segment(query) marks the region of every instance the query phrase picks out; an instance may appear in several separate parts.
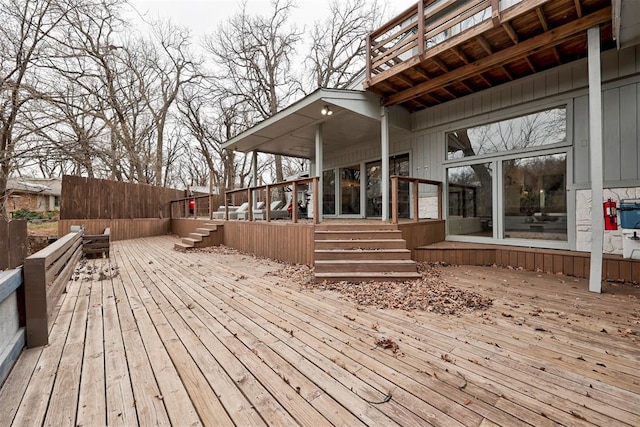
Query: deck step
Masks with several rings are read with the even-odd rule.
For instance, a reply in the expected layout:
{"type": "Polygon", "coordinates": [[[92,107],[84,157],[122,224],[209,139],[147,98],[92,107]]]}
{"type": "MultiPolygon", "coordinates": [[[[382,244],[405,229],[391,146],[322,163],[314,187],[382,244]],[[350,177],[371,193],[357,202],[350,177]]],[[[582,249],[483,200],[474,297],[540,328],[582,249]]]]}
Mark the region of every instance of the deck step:
{"type": "Polygon", "coordinates": [[[333,239],[331,240],[315,240],[315,249],[318,250],[341,249],[346,250],[373,249],[406,249],[406,242],[402,239],[376,239],[354,240],[339,240],[333,239]]]}
{"type": "Polygon", "coordinates": [[[175,249],[182,250],[190,249],[194,247],[193,245],[188,244],[180,242],[181,243],[175,243],[174,246],[175,249]]]}
{"type": "Polygon", "coordinates": [[[349,272],[375,272],[379,273],[398,272],[416,272],[416,263],[412,260],[357,260],[350,259],[346,260],[315,260],[315,272],[319,273],[332,272],[340,273],[349,272]]]}
{"type": "Polygon", "coordinates": [[[398,239],[402,237],[401,231],[397,230],[345,230],[343,231],[315,231],[315,240],[360,240],[383,239],[398,239]]]}
{"type": "Polygon", "coordinates": [[[208,234],[196,233],[190,233],[188,237],[198,242],[200,242],[204,239],[202,238],[208,237],[208,234]]]}
{"type": "Polygon", "coordinates": [[[347,259],[354,260],[406,260],[411,259],[411,251],[402,248],[396,249],[315,249],[315,260],[343,260],[347,259]]]}
{"type": "Polygon", "coordinates": [[[205,228],[196,228],[195,233],[200,234],[204,236],[209,236],[211,232],[217,231],[215,229],[205,228]]]}
{"type": "Polygon", "coordinates": [[[400,272],[386,273],[364,272],[348,272],[344,273],[314,273],[314,279],[316,283],[325,281],[328,282],[335,282],[346,281],[353,282],[376,281],[411,281],[420,279],[421,275],[416,272],[400,272]]]}
{"type": "Polygon", "coordinates": [[[189,245],[189,244],[193,247],[195,247],[196,243],[200,242],[202,240],[197,240],[189,237],[186,237],[182,238],[182,243],[189,245]]]}

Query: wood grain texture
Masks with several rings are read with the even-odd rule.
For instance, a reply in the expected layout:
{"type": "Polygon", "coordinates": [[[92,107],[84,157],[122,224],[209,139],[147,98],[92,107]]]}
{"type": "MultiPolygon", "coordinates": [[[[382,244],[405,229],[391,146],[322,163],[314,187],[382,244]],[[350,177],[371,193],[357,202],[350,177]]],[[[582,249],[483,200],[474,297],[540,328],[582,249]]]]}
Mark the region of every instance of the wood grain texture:
{"type": "Polygon", "coordinates": [[[241,254],[193,252],[184,253],[171,250],[177,239],[167,236],[115,242],[111,259],[89,260],[65,296],[51,334],[51,346],[24,353],[0,393],[1,425],[65,424],[154,425],[350,425],[522,426],[531,425],[638,425],[640,421],[640,388],[637,361],[640,355],[635,334],[617,332],[636,329],[637,306],[620,302],[640,298],[637,288],[609,285],[601,295],[589,294],[587,280],[493,267],[439,267],[439,278],[460,289],[476,292],[493,299],[493,306],[481,312],[467,312],[451,316],[419,311],[408,312],[354,304],[338,293],[321,290],[301,290],[298,281],[273,274],[283,265],[241,254]],[[399,353],[374,346],[377,338],[388,337],[399,345],[399,353]]]}

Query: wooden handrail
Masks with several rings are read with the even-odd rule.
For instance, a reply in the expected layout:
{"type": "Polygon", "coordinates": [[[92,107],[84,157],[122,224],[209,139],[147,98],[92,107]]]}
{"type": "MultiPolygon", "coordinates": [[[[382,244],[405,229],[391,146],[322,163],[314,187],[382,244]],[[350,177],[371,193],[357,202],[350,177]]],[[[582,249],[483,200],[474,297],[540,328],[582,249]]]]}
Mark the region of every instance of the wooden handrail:
{"type": "MultiPolygon", "coordinates": [[[[367,79],[372,80],[375,76],[388,70],[416,56],[423,57],[426,52],[443,42],[451,40],[489,20],[494,27],[502,24],[502,12],[500,8],[500,2],[496,0],[473,0],[465,2],[454,0],[446,0],[437,5],[437,0],[421,0],[369,34],[367,38],[367,79]],[[489,12],[476,21],[473,17],[484,11],[489,12]],[[402,56],[413,49],[417,49],[408,58],[402,56]],[[453,28],[460,25],[465,27],[454,33],[453,28]],[[433,40],[443,34],[442,40],[433,40]],[[432,46],[425,45],[432,40],[432,46]],[[463,24],[468,21],[468,25],[463,24]]],[[[509,8],[516,12],[523,7],[517,3],[509,8]]]]}
{"type": "Polygon", "coordinates": [[[48,344],[49,322],[49,317],[73,272],[76,265],[82,254],[82,241],[83,231],[69,233],[44,249],[25,259],[23,267],[25,288],[26,328],[27,347],[35,347],[48,344]]]}
{"type": "Polygon", "coordinates": [[[391,177],[391,198],[392,212],[391,221],[394,225],[398,223],[398,196],[399,182],[401,181],[408,182],[413,185],[412,197],[414,202],[413,207],[413,222],[419,222],[419,184],[432,185],[437,186],[437,200],[438,219],[442,219],[443,187],[443,183],[440,181],[402,176],[393,175],[391,177]]]}

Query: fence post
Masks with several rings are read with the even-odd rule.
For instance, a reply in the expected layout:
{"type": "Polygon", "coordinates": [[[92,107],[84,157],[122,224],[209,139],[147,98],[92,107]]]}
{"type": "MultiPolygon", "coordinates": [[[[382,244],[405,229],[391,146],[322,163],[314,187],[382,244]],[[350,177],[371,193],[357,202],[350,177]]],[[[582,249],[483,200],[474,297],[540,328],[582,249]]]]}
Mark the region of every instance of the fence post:
{"type": "Polygon", "coordinates": [[[398,176],[391,176],[392,192],[391,190],[392,196],[391,201],[392,203],[392,224],[398,224],[398,176]]]}
{"type": "Polygon", "coordinates": [[[413,187],[414,209],[414,213],[413,211],[414,218],[414,222],[419,222],[419,180],[415,179],[417,180],[413,180],[413,187]]]}
{"type": "Polygon", "coordinates": [[[38,258],[29,258],[25,259],[23,269],[24,277],[25,299],[29,303],[25,305],[26,328],[26,335],[27,347],[31,348],[46,345],[48,344],[48,320],[47,303],[45,258],[40,257],[38,258]]]}
{"type": "Polygon", "coordinates": [[[293,223],[297,223],[298,217],[298,211],[297,190],[297,182],[295,181],[293,182],[292,203],[292,221],[293,223]]]}

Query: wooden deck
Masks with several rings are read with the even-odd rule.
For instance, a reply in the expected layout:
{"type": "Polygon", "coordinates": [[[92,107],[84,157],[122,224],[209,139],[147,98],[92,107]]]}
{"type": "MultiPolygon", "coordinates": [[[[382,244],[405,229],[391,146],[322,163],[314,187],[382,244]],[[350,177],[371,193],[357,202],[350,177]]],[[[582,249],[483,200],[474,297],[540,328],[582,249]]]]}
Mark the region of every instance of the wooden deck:
{"type": "Polygon", "coordinates": [[[299,291],[298,286],[268,273],[282,266],[243,255],[173,252],[174,237],[159,237],[112,243],[111,259],[89,260],[60,302],[48,347],[25,350],[0,392],[0,425],[208,425],[430,425],[451,426],[640,425],[640,288],[614,287],[601,295],[587,293],[587,281],[560,276],[484,267],[448,267],[441,271],[450,283],[494,297],[493,308],[452,317],[433,313],[384,310],[352,304],[336,293],[327,291],[299,291]],[[375,346],[376,339],[385,336],[399,344],[398,354],[375,346]]]}

